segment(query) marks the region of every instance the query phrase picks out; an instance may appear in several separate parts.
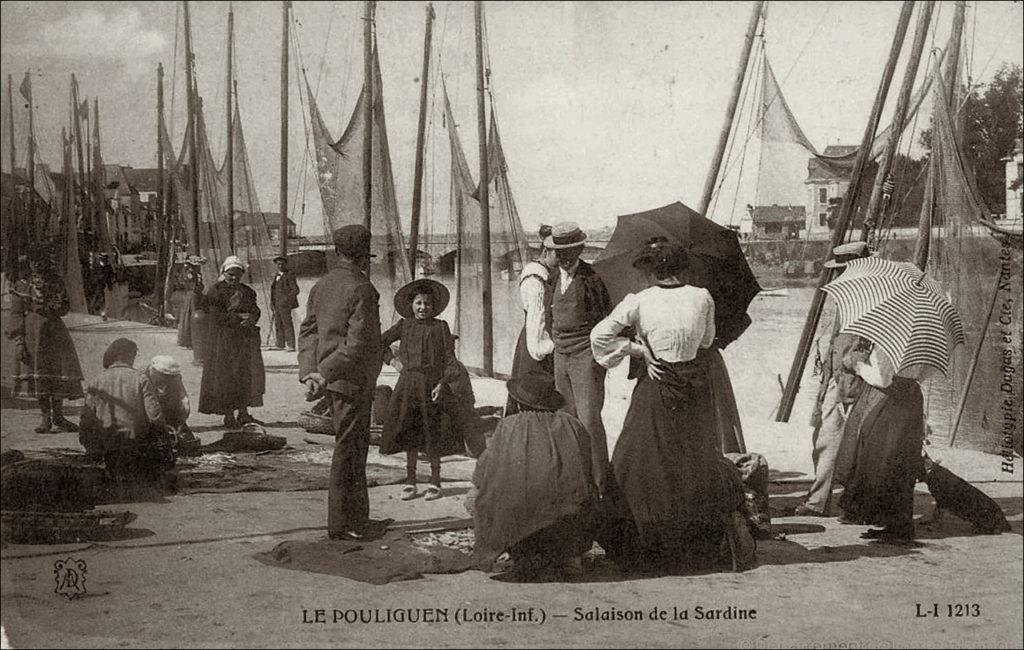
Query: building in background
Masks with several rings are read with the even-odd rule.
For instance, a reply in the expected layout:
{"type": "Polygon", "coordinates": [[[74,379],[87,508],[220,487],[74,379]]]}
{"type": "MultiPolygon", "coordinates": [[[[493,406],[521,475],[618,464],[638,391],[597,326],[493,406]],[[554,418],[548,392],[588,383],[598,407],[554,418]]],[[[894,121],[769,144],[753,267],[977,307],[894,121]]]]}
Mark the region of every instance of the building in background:
{"type": "Polygon", "coordinates": [[[749,238],[756,240],[787,240],[800,238],[800,234],[806,227],[806,211],[805,206],[788,206],[773,205],[748,207],[747,217],[741,221],[740,228],[742,234],[744,229],[744,221],[748,221],[750,225],[750,231],[749,238]]]}
{"type": "Polygon", "coordinates": [[[820,156],[811,156],[808,161],[808,175],[805,184],[807,188],[807,198],[805,214],[805,239],[822,239],[830,237],[829,212],[830,199],[844,197],[850,185],[856,153],[859,147],[851,145],[829,145],[820,156]]]}
{"type": "Polygon", "coordinates": [[[1022,200],[1022,179],[1024,179],[1024,153],[1022,153],[1022,139],[1017,138],[1012,152],[1001,160],[1005,162],[1006,210],[1004,218],[1008,222],[1020,222],[1022,218],[1021,208],[1022,200]]]}

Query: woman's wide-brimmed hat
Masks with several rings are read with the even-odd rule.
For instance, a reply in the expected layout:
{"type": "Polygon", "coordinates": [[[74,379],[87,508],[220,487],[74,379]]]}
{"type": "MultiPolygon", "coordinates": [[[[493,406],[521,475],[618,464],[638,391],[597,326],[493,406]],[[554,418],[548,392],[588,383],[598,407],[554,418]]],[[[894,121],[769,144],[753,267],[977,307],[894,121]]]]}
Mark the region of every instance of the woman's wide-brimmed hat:
{"type": "Polygon", "coordinates": [[[543,411],[556,411],[565,405],[565,399],[556,389],[553,381],[546,378],[526,375],[525,377],[511,379],[506,384],[508,394],[512,399],[526,407],[543,411]]]}
{"type": "Polygon", "coordinates": [[[667,238],[659,237],[650,240],[637,254],[633,262],[633,266],[640,269],[654,271],[655,273],[674,274],[686,269],[689,265],[689,258],[684,247],[678,244],[670,242],[667,238]]]}
{"type": "Polygon", "coordinates": [[[402,317],[409,318],[413,317],[412,308],[412,302],[416,295],[423,293],[428,293],[433,296],[434,316],[440,315],[448,305],[450,298],[449,290],[441,283],[427,278],[421,278],[406,284],[397,291],[394,298],[394,308],[402,317]]]}
{"type": "Polygon", "coordinates": [[[563,222],[553,226],[551,230],[551,234],[544,239],[544,247],[551,249],[563,249],[583,246],[587,236],[580,228],[578,224],[574,222],[563,222]]]}

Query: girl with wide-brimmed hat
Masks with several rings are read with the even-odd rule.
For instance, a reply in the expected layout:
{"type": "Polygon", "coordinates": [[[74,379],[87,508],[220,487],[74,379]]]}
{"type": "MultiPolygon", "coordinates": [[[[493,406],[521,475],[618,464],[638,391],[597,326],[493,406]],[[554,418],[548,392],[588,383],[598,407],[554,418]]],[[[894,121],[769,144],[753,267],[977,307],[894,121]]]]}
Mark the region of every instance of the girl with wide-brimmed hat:
{"type": "Polygon", "coordinates": [[[390,454],[404,451],[407,455],[407,481],[402,493],[403,501],[417,497],[417,461],[420,450],[425,452],[431,465],[431,479],[425,498],[430,501],[441,497],[440,457],[464,451],[463,435],[457,430],[459,419],[453,390],[459,379],[460,369],[454,350],[454,340],[447,323],[437,317],[449,303],[449,291],[441,283],[428,279],[418,279],[403,286],[394,297],[395,309],[403,318],[381,336],[385,348],[397,341],[401,341],[397,356],[402,366],[386,415],[380,447],[381,453],[390,454]]]}

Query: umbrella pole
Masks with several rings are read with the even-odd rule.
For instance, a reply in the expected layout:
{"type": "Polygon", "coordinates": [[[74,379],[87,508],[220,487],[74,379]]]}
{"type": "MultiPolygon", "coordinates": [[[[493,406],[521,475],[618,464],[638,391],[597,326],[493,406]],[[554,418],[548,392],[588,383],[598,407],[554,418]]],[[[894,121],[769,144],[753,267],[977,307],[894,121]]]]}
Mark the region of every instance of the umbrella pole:
{"type": "Polygon", "coordinates": [[[1001,276],[997,273],[986,318],[982,329],[963,385],[960,394],[955,417],[951,430],[949,444],[952,449],[954,445],[970,389],[983,348],[989,326],[990,326],[998,296],[1001,276]]]}

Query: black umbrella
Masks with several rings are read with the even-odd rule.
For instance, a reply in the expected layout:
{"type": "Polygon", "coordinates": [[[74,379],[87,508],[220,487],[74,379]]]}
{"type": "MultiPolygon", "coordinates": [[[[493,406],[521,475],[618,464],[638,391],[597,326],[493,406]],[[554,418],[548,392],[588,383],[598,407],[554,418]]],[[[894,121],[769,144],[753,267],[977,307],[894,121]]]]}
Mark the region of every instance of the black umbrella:
{"type": "Polygon", "coordinates": [[[663,237],[684,247],[688,251],[690,262],[687,279],[690,284],[708,289],[714,299],[716,316],[716,344],[723,348],[740,336],[751,322],[746,312],[751,301],[761,289],[741,249],[735,232],[701,216],[681,203],[677,202],[651,211],[619,216],[611,239],[594,264],[594,268],[603,279],[613,301],[617,302],[629,293],[635,293],[649,286],[645,273],[632,267],[633,260],[643,246],[653,237],[663,237]]]}

